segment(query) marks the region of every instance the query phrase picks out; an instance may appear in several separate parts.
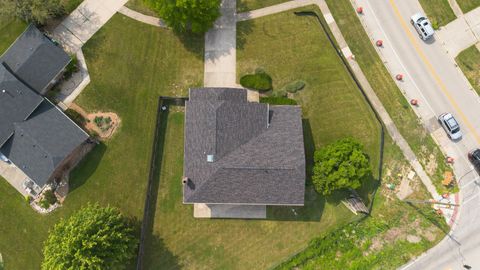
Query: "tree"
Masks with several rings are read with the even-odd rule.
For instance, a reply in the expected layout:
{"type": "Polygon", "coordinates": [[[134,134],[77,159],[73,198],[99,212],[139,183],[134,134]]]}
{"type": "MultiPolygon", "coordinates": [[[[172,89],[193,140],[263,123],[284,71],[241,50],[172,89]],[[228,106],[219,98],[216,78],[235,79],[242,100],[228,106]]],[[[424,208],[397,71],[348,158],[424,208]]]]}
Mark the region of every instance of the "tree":
{"type": "Polygon", "coordinates": [[[312,180],[316,191],[324,195],[330,195],[335,190],[346,188],[350,188],[355,189],[360,187],[361,183],[365,176],[371,173],[368,156],[363,151],[363,147],[360,143],[348,138],[339,140],[319,150],[314,152],[314,163],[312,180]]]}
{"type": "Polygon", "coordinates": [[[87,206],[79,210],[67,219],[62,219],[50,232],[45,244],[43,252],[45,257],[42,266],[42,270],[69,269],[124,269],[126,264],[134,257],[137,244],[133,226],[116,208],[108,207],[103,208],[97,205],[88,204],[87,206]]]}
{"type": "Polygon", "coordinates": [[[175,31],[182,32],[205,33],[210,28],[211,28],[214,22],[220,15],[219,6],[220,8],[220,0],[145,0],[152,8],[158,12],[160,17],[165,21],[168,26],[172,27],[175,31]]]}
{"type": "Polygon", "coordinates": [[[33,22],[37,24],[44,24],[48,19],[62,15],[65,13],[64,7],[60,0],[0,0],[0,15],[5,15],[9,16],[13,15],[19,17],[19,18],[28,22],[33,22]]]}

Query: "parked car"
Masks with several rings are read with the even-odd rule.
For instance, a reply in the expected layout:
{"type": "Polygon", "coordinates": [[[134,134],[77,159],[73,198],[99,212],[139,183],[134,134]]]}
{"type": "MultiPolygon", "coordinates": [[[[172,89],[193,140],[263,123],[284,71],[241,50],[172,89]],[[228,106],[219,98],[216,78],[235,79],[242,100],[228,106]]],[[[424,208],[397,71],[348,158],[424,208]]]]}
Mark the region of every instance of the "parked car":
{"type": "Polygon", "coordinates": [[[422,40],[427,40],[433,36],[434,34],[434,30],[428,18],[421,13],[417,13],[411,16],[411,22],[414,27],[422,40]]]}
{"type": "Polygon", "coordinates": [[[480,173],[480,149],[476,148],[478,149],[473,150],[468,153],[468,157],[470,161],[474,166],[478,173],[479,171],[480,173]]]}
{"type": "Polygon", "coordinates": [[[457,140],[461,138],[462,137],[462,133],[461,133],[459,124],[451,113],[442,113],[438,118],[438,120],[443,128],[446,132],[448,137],[453,140],[457,140]]]}

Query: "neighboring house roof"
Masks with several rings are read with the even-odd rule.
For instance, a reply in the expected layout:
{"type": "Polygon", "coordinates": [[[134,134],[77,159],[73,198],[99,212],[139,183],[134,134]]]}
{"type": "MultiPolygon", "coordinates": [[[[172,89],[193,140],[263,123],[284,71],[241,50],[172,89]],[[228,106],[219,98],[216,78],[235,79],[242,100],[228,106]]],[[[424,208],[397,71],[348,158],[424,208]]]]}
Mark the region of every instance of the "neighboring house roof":
{"type": "Polygon", "coordinates": [[[40,104],[43,100],[43,98],[34,92],[22,83],[2,65],[0,63],[0,147],[13,133],[13,123],[22,121],[27,119],[27,118],[40,104]]]}
{"type": "Polygon", "coordinates": [[[190,89],[190,99],[186,103],[184,159],[184,176],[189,179],[183,190],[184,203],[294,205],[303,205],[305,188],[305,159],[301,113],[300,106],[271,106],[267,104],[247,102],[247,93],[245,89],[223,88],[190,89]],[[214,160],[210,163],[207,159],[214,160]]]}
{"type": "Polygon", "coordinates": [[[2,63],[16,75],[20,80],[39,93],[43,94],[45,89],[49,84],[66,66],[71,60],[68,54],[46,37],[35,26],[31,24],[27,28],[22,34],[0,58],[0,63],[2,63]]]}
{"type": "Polygon", "coordinates": [[[10,160],[41,187],[45,185],[54,171],[63,160],[76,148],[88,138],[88,135],[75,124],[54,105],[45,99],[28,119],[29,120],[14,123],[14,135],[0,148],[0,152],[4,154],[10,160]]]}

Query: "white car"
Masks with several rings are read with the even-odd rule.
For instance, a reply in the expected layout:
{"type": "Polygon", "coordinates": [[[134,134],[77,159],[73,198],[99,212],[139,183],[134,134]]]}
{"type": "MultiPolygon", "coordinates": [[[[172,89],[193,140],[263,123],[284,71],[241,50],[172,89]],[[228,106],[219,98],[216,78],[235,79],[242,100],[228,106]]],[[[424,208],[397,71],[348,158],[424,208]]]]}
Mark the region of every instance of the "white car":
{"type": "Polygon", "coordinates": [[[462,135],[459,124],[451,113],[442,113],[438,118],[438,120],[443,128],[446,132],[448,137],[453,140],[457,140],[461,139],[462,135]]]}
{"type": "Polygon", "coordinates": [[[417,13],[411,16],[411,22],[412,24],[415,28],[419,35],[422,40],[427,40],[433,36],[434,34],[434,30],[428,18],[421,13],[417,13]]]}

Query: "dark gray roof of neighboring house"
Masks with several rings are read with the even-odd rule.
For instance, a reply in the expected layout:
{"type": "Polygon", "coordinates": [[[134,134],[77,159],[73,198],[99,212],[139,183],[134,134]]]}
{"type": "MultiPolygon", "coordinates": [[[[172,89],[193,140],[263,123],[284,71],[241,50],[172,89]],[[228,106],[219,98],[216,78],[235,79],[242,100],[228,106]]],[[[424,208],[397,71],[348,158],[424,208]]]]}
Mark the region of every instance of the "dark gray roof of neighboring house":
{"type": "Polygon", "coordinates": [[[35,26],[31,24],[27,28],[23,33],[0,58],[0,62],[7,66],[11,71],[26,84],[39,93],[43,93],[43,91],[48,85],[65,67],[71,60],[68,54],[63,51],[63,49],[57,46],[40,32],[35,26]]]}
{"type": "Polygon", "coordinates": [[[13,134],[14,128],[13,123],[23,121],[38,107],[43,100],[43,98],[34,92],[22,83],[2,65],[0,63],[0,146],[13,134]]]}
{"type": "Polygon", "coordinates": [[[42,187],[47,183],[51,175],[60,163],[76,148],[88,138],[88,135],[75,124],[55,106],[45,99],[29,118],[25,121],[14,123],[14,134],[0,149],[0,151],[8,158],[38,185],[42,187]]]}
{"type": "Polygon", "coordinates": [[[190,89],[190,100],[186,103],[184,161],[184,175],[190,179],[183,189],[184,203],[256,204],[278,205],[303,205],[305,188],[305,159],[301,113],[300,106],[270,106],[266,104],[246,102],[246,90],[242,89],[216,88],[190,89]],[[215,162],[207,162],[207,155],[213,155],[215,162]]]}

